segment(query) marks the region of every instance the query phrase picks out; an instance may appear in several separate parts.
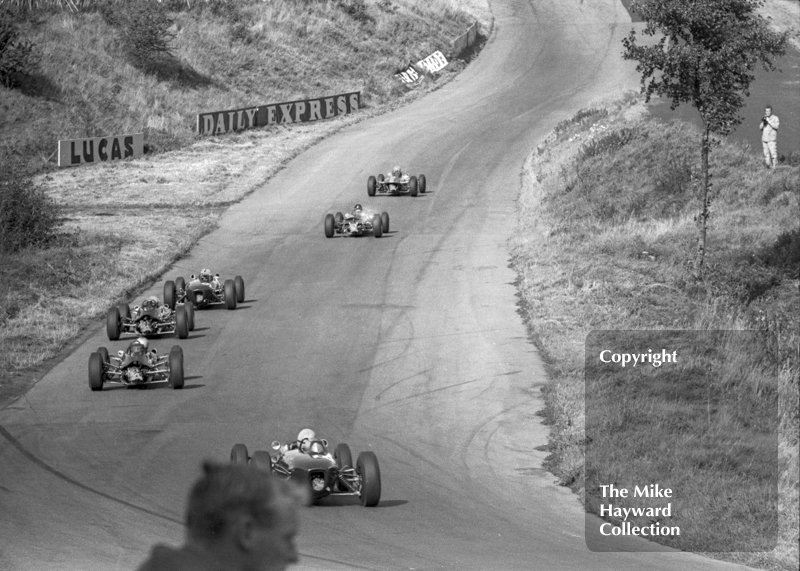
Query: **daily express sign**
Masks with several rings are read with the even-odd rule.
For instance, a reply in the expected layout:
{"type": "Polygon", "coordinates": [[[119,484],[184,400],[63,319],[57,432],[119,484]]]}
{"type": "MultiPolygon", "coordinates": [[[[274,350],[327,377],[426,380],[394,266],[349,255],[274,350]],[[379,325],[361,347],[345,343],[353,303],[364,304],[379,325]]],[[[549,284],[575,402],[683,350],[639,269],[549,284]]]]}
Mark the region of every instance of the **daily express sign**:
{"type": "Polygon", "coordinates": [[[357,111],[360,106],[360,92],[348,93],[311,99],[265,105],[234,110],[212,112],[199,114],[197,118],[197,130],[199,134],[215,135],[257,127],[279,124],[302,123],[325,119],[357,111]]]}
{"type": "Polygon", "coordinates": [[[142,157],[144,149],[143,133],[134,134],[58,141],[58,167],[64,167],[77,166],[81,164],[90,164],[118,160],[131,157],[142,157]]]}

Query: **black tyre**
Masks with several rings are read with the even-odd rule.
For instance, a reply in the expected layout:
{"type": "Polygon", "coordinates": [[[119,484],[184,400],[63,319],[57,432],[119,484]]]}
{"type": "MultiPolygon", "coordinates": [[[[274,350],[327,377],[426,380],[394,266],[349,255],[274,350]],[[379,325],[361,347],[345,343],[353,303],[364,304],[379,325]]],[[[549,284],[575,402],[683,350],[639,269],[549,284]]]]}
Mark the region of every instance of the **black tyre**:
{"type": "Polygon", "coordinates": [[[125,303],[117,305],[120,313],[120,316],[124,319],[130,319],[131,313],[129,304],[125,303]]]}
{"type": "Polygon", "coordinates": [[[172,346],[169,356],[169,363],[170,367],[169,376],[169,381],[173,389],[183,389],[184,383],[183,352],[180,346],[172,346]]]}
{"type": "Polygon", "coordinates": [[[368,178],[368,182],[367,186],[368,196],[375,196],[376,192],[376,179],[374,176],[370,175],[368,178]]]}
{"type": "Polygon", "coordinates": [[[231,310],[236,309],[237,305],[237,299],[236,294],[235,285],[233,280],[225,280],[224,285],[224,290],[225,304],[227,309],[231,310]]]}
{"type": "Polygon", "coordinates": [[[118,307],[113,307],[108,310],[107,317],[107,335],[109,340],[118,340],[120,337],[122,327],[120,313],[118,307]]]}
{"type": "Polygon", "coordinates": [[[238,303],[241,303],[245,301],[245,285],[242,276],[235,276],[234,281],[234,285],[236,293],[236,298],[238,303]]]}
{"type": "Polygon", "coordinates": [[[424,174],[420,174],[418,180],[418,184],[420,193],[425,193],[426,191],[426,178],[424,174]]]}
{"type": "Polygon", "coordinates": [[[373,227],[373,233],[376,238],[381,238],[383,233],[382,230],[382,222],[380,214],[375,214],[372,221],[373,227]]]}
{"type": "Polygon", "coordinates": [[[256,468],[264,471],[271,474],[272,472],[272,459],[269,453],[265,451],[255,451],[251,459],[251,464],[256,468]]]}
{"type": "Polygon", "coordinates": [[[187,300],[183,306],[186,312],[188,320],[189,330],[192,331],[195,329],[195,313],[194,306],[191,302],[187,300]]]}
{"type": "Polygon", "coordinates": [[[232,448],[231,453],[231,463],[238,465],[246,465],[248,461],[248,453],[247,449],[245,445],[240,443],[236,443],[232,448]]]}
{"type": "Polygon", "coordinates": [[[164,300],[164,304],[168,306],[170,309],[174,310],[176,303],[176,284],[171,280],[165,281],[163,294],[164,300]]]}
{"type": "Polygon", "coordinates": [[[103,356],[97,352],[93,352],[89,358],[88,369],[89,385],[92,391],[102,391],[104,370],[103,356]]]}
{"type": "Polygon", "coordinates": [[[409,192],[412,197],[416,197],[418,193],[418,182],[416,177],[415,176],[411,176],[408,183],[409,187],[409,192]]]}
{"type": "Polygon", "coordinates": [[[341,443],[336,446],[334,453],[334,457],[336,461],[337,467],[341,470],[346,467],[353,468],[352,454],[349,446],[345,443],[341,443]]]}
{"type": "Polygon", "coordinates": [[[344,218],[342,212],[336,212],[335,216],[334,214],[334,219],[336,223],[337,224],[341,224],[344,218]]]}
{"type": "Polygon", "coordinates": [[[379,174],[377,177],[377,181],[382,183],[385,179],[383,174],[379,174]]]}
{"type": "Polygon", "coordinates": [[[176,329],[176,334],[179,339],[187,339],[189,332],[189,322],[186,307],[185,305],[181,306],[178,306],[175,311],[176,329]]]}
{"type": "Polygon", "coordinates": [[[335,220],[332,214],[328,213],[325,217],[324,224],[324,230],[326,238],[331,238],[334,236],[335,228],[335,220]]]}
{"type": "Polygon", "coordinates": [[[186,285],[185,281],[183,277],[177,277],[175,281],[175,286],[177,291],[185,291],[186,287],[186,285]]]}
{"type": "Polygon", "coordinates": [[[99,347],[97,351],[101,356],[104,364],[108,364],[110,362],[109,353],[106,347],[99,347]]]}
{"type": "Polygon", "coordinates": [[[387,212],[382,212],[381,215],[381,220],[382,232],[384,233],[388,233],[389,231],[390,225],[390,221],[389,216],[387,212]]]}
{"type": "Polygon", "coordinates": [[[372,507],[377,505],[380,499],[381,493],[381,480],[380,471],[377,459],[374,453],[370,451],[364,451],[359,454],[356,467],[361,479],[360,502],[364,507],[372,507]]]}

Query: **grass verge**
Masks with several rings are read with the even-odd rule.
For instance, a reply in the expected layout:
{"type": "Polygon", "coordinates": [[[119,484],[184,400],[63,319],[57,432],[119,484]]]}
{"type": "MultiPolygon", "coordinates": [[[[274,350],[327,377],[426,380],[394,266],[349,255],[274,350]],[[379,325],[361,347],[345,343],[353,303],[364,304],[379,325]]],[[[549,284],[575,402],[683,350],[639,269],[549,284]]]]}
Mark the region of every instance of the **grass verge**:
{"type": "MultiPolygon", "coordinates": [[[[763,334],[778,372],[779,422],[779,537],[777,549],[766,553],[733,553],[712,555],[767,569],[796,569],[798,565],[798,452],[800,429],[798,410],[798,343],[800,339],[800,226],[800,167],[784,166],[768,172],[749,149],[722,140],[712,151],[713,197],[706,267],[701,279],[694,278],[687,263],[693,256],[696,232],[693,215],[699,210],[691,179],[699,163],[699,134],[686,123],[660,124],[647,119],[643,106],[632,96],[617,102],[582,110],[571,119],[561,123],[525,164],[518,231],[512,243],[512,255],[519,277],[522,310],[533,337],[548,363],[551,381],[547,388],[545,417],[552,426],[547,467],[583,499],[585,450],[584,349],[587,334],[593,330],[755,330],[763,334]]],[[[638,483],[654,479],[645,470],[625,477],[638,483]]],[[[697,442],[687,445],[684,453],[702,455],[697,442]]],[[[713,473],[709,481],[726,486],[713,473]]]]}

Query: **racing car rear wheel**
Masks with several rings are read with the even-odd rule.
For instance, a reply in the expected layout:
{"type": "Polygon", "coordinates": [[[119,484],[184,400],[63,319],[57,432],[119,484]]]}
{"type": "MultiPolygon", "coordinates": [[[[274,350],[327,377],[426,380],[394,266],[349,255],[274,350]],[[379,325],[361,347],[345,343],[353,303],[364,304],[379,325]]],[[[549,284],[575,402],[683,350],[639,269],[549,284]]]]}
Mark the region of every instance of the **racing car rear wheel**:
{"type": "Polygon", "coordinates": [[[343,212],[336,212],[335,216],[334,214],[334,219],[337,225],[343,222],[344,217],[342,213],[343,212]]]}
{"type": "Polygon", "coordinates": [[[117,340],[120,338],[121,328],[121,319],[119,310],[117,307],[113,307],[108,310],[107,317],[107,335],[110,340],[117,340]]]}
{"type": "Polygon", "coordinates": [[[426,178],[424,174],[420,174],[418,180],[419,190],[422,194],[426,192],[426,178]]]}
{"type": "Polygon", "coordinates": [[[90,355],[89,360],[88,367],[89,385],[92,391],[98,391],[102,390],[103,382],[103,376],[104,368],[103,357],[99,352],[95,352],[90,355]]]}
{"type": "Polygon", "coordinates": [[[248,453],[247,449],[245,445],[240,443],[236,443],[232,448],[231,453],[231,463],[239,465],[246,465],[248,460],[248,453]]]}
{"type": "Polygon", "coordinates": [[[418,182],[416,177],[415,176],[411,176],[409,180],[408,186],[409,188],[409,192],[412,197],[416,197],[418,193],[418,182]]]}
{"type": "Polygon", "coordinates": [[[103,361],[103,363],[107,364],[110,362],[109,353],[106,347],[99,347],[97,351],[101,356],[103,361]]]}
{"type": "Polygon", "coordinates": [[[241,276],[235,276],[234,280],[234,284],[236,293],[236,300],[240,303],[245,301],[245,287],[243,279],[241,276]]]}
{"type": "Polygon", "coordinates": [[[183,277],[180,277],[176,278],[175,283],[176,290],[181,291],[185,291],[186,287],[185,281],[183,277]]]}
{"type": "Polygon", "coordinates": [[[251,459],[251,464],[256,468],[264,471],[271,474],[272,472],[272,460],[271,456],[268,452],[264,451],[255,451],[251,459]]]}
{"type": "Polygon", "coordinates": [[[189,322],[185,304],[184,306],[178,306],[175,311],[176,327],[176,334],[179,339],[187,339],[189,332],[189,322]]]}
{"type": "Polygon", "coordinates": [[[368,182],[367,186],[368,196],[375,196],[376,190],[376,179],[374,176],[370,175],[368,178],[368,182]]]}
{"type": "Polygon", "coordinates": [[[170,350],[169,359],[170,370],[169,371],[169,380],[173,389],[180,389],[184,387],[183,352],[181,347],[176,345],[170,350]]]}
{"type": "Polygon", "coordinates": [[[361,479],[360,501],[363,506],[369,507],[376,506],[380,500],[381,490],[381,482],[380,471],[377,459],[374,453],[370,451],[364,451],[359,454],[356,467],[361,479]]]}
{"type": "Polygon", "coordinates": [[[175,283],[171,280],[169,280],[164,283],[164,290],[163,294],[164,300],[164,304],[174,311],[176,302],[176,288],[175,283]]]}
{"type": "Polygon", "coordinates": [[[383,233],[382,226],[382,222],[380,214],[375,214],[372,221],[373,229],[373,233],[376,238],[381,238],[383,233]]]}
{"type": "Polygon", "coordinates": [[[120,316],[125,319],[130,319],[131,313],[129,304],[125,303],[117,305],[120,313],[120,316]]]}
{"type": "Polygon", "coordinates": [[[324,230],[326,238],[332,238],[334,234],[335,228],[335,220],[333,214],[327,213],[324,222],[324,230]]]}
{"type": "Polygon", "coordinates": [[[336,461],[337,467],[341,470],[346,467],[353,467],[352,455],[351,451],[349,447],[346,443],[341,443],[336,446],[334,453],[334,457],[336,461]]]}
{"type": "Polygon", "coordinates": [[[390,225],[390,221],[389,216],[387,212],[382,212],[381,215],[381,220],[382,232],[384,233],[388,233],[389,231],[390,225]]]}
{"type": "Polygon", "coordinates": [[[192,331],[195,329],[195,321],[194,316],[195,318],[194,306],[191,301],[185,300],[184,306],[187,316],[188,320],[189,330],[192,331]]]}
{"type": "Polygon", "coordinates": [[[236,309],[237,305],[237,299],[235,285],[233,280],[225,280],[224,285],[224,295],[226,308],[230,310],[236,309]]]}
{"type": "Polygon", "coordinates": [[[383,182],[385,179],[383,174],[379,174],[377,177],[377,181],[379,182],[383,182]]]}

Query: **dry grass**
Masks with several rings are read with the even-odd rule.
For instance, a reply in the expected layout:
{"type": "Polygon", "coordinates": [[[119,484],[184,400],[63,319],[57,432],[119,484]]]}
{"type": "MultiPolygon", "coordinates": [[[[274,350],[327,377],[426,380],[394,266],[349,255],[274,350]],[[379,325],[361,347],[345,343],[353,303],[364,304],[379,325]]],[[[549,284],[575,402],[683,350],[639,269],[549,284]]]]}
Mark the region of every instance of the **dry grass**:
{"type": "MultiPolygon", "coordinates": [[[[586,335],[593,329],[614,330],[676,329],[695,330],[755,330],[766,339],[778,374],[780,414],[779,445],[779,546],[769,553],[734,553],[721,556],[768,569],[796,569],[798,564],[798,359],[799,271],[774,262],[780,235],[799,228],[800,168],[789,166],[766,172],[757,157],[744,148],[724,142],[711,154],[714,189],[706,272],[701,280],[694,279],[686,267],[694,249],[694,213],[698,210],[688,173],[697,166],[699,136],[689,125],[653,125],[630,100],[585,111],[561,125],[526,163],[526,178],[520,201],[519,232],[512,249],[519,274],[522,304],[531,332],[547,358],[552,380],[546,392],[546,415],[552,426],[549,468],[580,495],[584,493],[584,441],[587,423],[584,399],[584,355],[586,335]]],[[[629,482],[656,481],[645,464],[632,468],[623,451],[613,447],[598,451],[610,458],[621,455],[607,467],[629,482]]],[[[670,405],[662,400],[648,412],[641,404],[625,414],[644,415],[669,435],[670,405]]],[[[616,447],[657,447],[642,430],[613,439],[616,447]]],[[[714,472],[698,481],[727,491],[742,483],[714,472]]],[[[677,475],[689,473],[690,458],[669,464],[677,475]]],[[[682,485],[697,496],[686,500],[704,506],[698,486],[682,485]]],[[[689,443],[686,454],[712,457],[689,443]]],[[[747,508],[747,496],[731,500],[737,509],[747,508]]],[[[734,526],[715,525],[736,539],[734,526]]]]}

